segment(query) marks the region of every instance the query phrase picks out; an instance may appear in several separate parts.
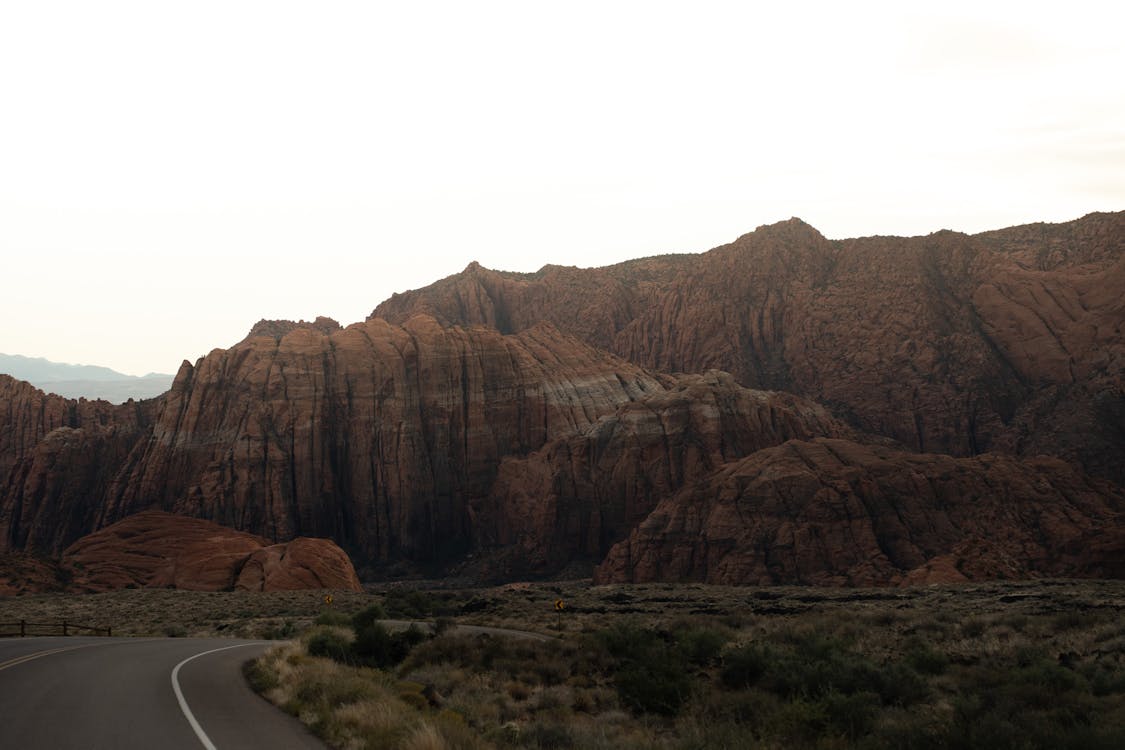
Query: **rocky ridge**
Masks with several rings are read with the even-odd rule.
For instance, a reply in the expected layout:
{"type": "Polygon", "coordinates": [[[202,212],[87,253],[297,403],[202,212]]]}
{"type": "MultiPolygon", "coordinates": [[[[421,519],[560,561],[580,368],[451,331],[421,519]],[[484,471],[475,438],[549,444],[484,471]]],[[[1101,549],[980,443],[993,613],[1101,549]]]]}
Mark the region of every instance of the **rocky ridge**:
{"type": "Polygon", "coordinates": [[[596,572],[595,582],[693,581],[764,585],[787,583],[835,586],[903,585],[1046,577],[1117,577],[1125,575],[1125,491],[1107,481],[1092,479],[1061,460],[1045,457],[1025,461],[995,454],[970,458],[912,453],[835,438],[808,441],[796,440],[751,454],[664,501],[609,553],[596,572]]]}
{"type": "Polygon", "coordinates": [[[728,371],[747,387],[789,391],[824,404],[862,431],[891,437],[914,450],[968,456],[990,451],[1029,456],[1045,452],[1078,462],[1094,473],[1125,483],[1125,297],[1125,213],[1093,214],[1065,224],[1034,224],[970,236],[948,231],[912,238],[887,237],[829,240],[799,219],[766,226],[705,254],[658,256],[591,270],[550,266],[533,275],[489,271],[478,264],[425,288],[393,296],[376,308],[371,316],[397,322],[423,311],[448,324],[486,324],[512,334],[543,321],[642,366],[664,372],[728,371]]]}
{"type": "MultiPolygon", "coordinates": [[[[549,266],[537,274],[500,274],[473,264],[464,273],[379,306],[385,315],[341,329],[335,321],[261,321],[241,343],[182,366],[170,391],[158,400],[121,406],[56,398],[0,377],[0,548],[59,557],[87,535],[151,509],[212,521],[246,533],[214,559],[239,558],[237,576],[263,586],[283,557],[317,556],[299,537],[330,537],[372,576],[465,571],[488,580],[544,576],[596,566],[599,580],[702,580],[727,583],[800,582],[848,585],[1050,575],[1121,575],[1123,492],[1112,480],[1123,470],[1122,303],[1105,285],[1123,288],[1121,213],[982,234],[828,241],[799,220],[766,227],[702,256],[662,256],[592,271],[549,266]],[[293,540],[292,549],[263,551],[263,539],[293,540]]],[[[176,567],[148,570],[149,581],[228,581],[225,561],[212,570],[206,546],[176,567]]]]}

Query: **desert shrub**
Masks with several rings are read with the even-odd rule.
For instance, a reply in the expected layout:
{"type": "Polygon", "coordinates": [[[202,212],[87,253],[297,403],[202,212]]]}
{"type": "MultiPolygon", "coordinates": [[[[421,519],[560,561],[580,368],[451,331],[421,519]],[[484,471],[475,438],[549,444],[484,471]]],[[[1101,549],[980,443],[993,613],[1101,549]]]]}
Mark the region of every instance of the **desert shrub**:
{"type": "Polygon", "coordinates": [[[540,748],[544,750],[559,750],[576,746],[570,730],[566,724],[558,722],[536,722],[530,726],[521,739],[526,747],[540,748]]]}
{"type": "Polygon", "coordinates": [[[720,678],[725,688],[736,689],[757,686],[789,700],[800,698],[817,700],[832,692],[847,696],[863,693],[875,693],[885,705],[910,705],[924,699],[928,694],[928,687],[916,673],[902,664],[876,664],[863,655],[850,651],[840,642],[815,633],[786,636],[791,645],[747,644],[725,652],[720,678]]]}
{"type": "Polygon", "coordinates": [[[977,618],[970,618],[963,621],[960,625],[960,630],[962,637],[969,638],[977,638],[983,635],[989,626],[983,619],[977,618]]]}
{"type": "Polygon", "coordinates": [[[373,698],[378,694],[378,690],[372,682],[352,672],[343,670],[339,666],[329,669],[306,672],[293,688],[294,707],[326,709],[373,698]]]}
{"type": "Polygon", "coordinates": [[[1113,670],[1107,667],[1092,667],[1087,675],[1092,694],[1100,697],[1120,693],[1125,693],[1125,672],[1113,670]]]}
{"type": "Polygon", "coordinates": [[[596,639],[611,657],[619,661],[628,661],[640,658],[653,649],[661,637],[656,631],[642,627],[632,622],[624,621],[613,625],[594,634],[596,639]]]}
{"type": "Polygon", "coordinates": [[[670,716],[676,715],[691,695],[692,685],[686,664],[682,659],[670,658],[670,654],[654,650],[645,656],[628,662],[616,675],[615,684],[623,704],[639,713],[653,713],[670,716]]]}
{"type": "Polygon", "coordinates": [[[352,623],[352,617],[344,613],[337,610],[323,610],[317,617],[315,621],[316,625],[332,626],[339,627],[349,627],[352,623]]]}
{"type": "Polygon", "coordinates": [[[676,714],[692,694],[692,685],[688,660],[681,649],[669,641],[665,634],[624,621],[594,634],[596,640],[611,657],[615,685],[622,703],[637,713],[653,713],[670,716],[676,714]]]}
{"type": "Polygon", "coordinates": [[[376,621],[357,631],[355,640],[352,645],[352,651],[358,662],[366,665],[384,669],[394,666],[402,662],[413,648],[427,639],[427,635],[414,625],[403,631],[391,632],[376,621]]]}
{"type": "Polygon", "coordinates": [[[720,673],[722,684],[728,688],[735,689],[747,688],[757,683],[770,667],[773,660],[772,650],[767,646],[751,643],[727,651],[723,656],[723,666],[720,673]]]}
{"type": "Polygon", "coordinates": [[[247,682],[255,692],[260,693],[276,688],[280,683],[278,673],[269,667],[263,659],[257,659],[245,663],[243,667],[243,673],[247,682]]]}
{"type": "Polygon", "coordinates": [[[708,723],[719,722],[760,726],[779,709],[780,702],[776,695],[759,690],[739,690],[735,691],[717,691],[698,700],[691,711],[708,723]]]}
{"type": "Polygon", "coordinates": [[[352,642],[338,630],[327,628],[322,628],[315,631],[308,636],[306,649],[310,655],[325,658],[329,658],[342,663],[349,663],[353,662],[352,653],[352,642]]]}
{"type": "Polygon", "coordinates": [[[413,590],[393,589],[384,594],[383,605],[389,617],[407,619],[418,619],[439,616],[450,616],[456,614],[458,608],[449,595],[413,590]]]}
{"type": "Polygon", "coordinates": [[[949,659],[946,654],[920,642],[909,643],[905,657],[905,662],[916,671],[922,674],[937,675],[944,673],[949,664],[949,659]]]}
{"type": "Polygon", "coordinates": [[[1068,610],[1054,616],[1051,621],[1051,628],[1056,632],[1062,632],[1087,627],[1096,624],[1101,619],[1090,613],[1077,610],[1068,610]]]}
{"type": "Polygon", "coordinates": [[[707,666],[714,662],[719,656],[729,639],[727,634],[713,628],[694,626],[681,629],[674,633],[675,643],[692,665],[707,666]]]}
{"type": "Polygon", "coordinates": [[[357,633],[380,620],[386,619],[387,615],[382,605],[374,603],[353,615],[351,619],[351,626],[357,633]]]}
{"type": "Polygon", "coordinates": [[[853,740],[870,733],[881,710],[881,696],[873,692],[865,691],[847,694],[830,690],[820,701],[823,707],[824,724],[822,729],[828,733],[845,736],[853,740]]]}

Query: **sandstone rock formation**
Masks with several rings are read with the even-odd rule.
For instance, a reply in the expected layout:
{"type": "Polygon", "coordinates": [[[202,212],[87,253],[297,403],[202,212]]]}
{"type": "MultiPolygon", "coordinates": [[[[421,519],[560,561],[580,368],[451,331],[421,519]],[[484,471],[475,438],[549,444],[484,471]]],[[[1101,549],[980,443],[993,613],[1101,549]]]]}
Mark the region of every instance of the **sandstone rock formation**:
{"type": "Polygon", "coordinates": [[[945,230],[925,237],[829,240],[799,219],[765,227],[702,255],[664,255],[591,270],[548,266],[533,274],[503,273],[472,264],[462,273],[416,291],[396,295],[376,308],[373,315],[396,323],[422,311],[448,323],[490,325],[510,334],[544,321],[636,363],[664,372],[729,371],[746,386],[790,391],[822,403],[863,431],[889,436],[916,450],[967,456],[991,450],[1030,456],[1045,452],[1078,461],[1091,471],[1125,483],[1125,294],[1125,213],[1095,214],[1061,225],[1036,224],[969,236],[945,230]]]}
{"type": "Polygon", "coordinates": [[[346,579],[346,561],[299,537],[331,538],[371,575],[465,570],[492,579],[549,575],[603,561],[598,575],[608,580],[675,578],[737,582],[905,583],[994,576],[1119,575],[1125,467],[1125,384],[1122,377],[1123,214],[1094,215],[1066,225],[1022,227],[969,237],[945,231],[925,238],[830,241],[797,220],[766,228],[701,256],[663,256],[592,271],[548,266],[537,274],[502,274],[475,266],[428,289],[394,297],[364,323],[261,321],[241,343],[182,366],[170,391],[157,400],[121,405],[61,399],[0,376],[0,548],[77,561],[103,547],[121,558],[104,557],[90,588],[135,584],[254,588],[317,583],[321,566],[346,579]],[[177,550],[174,563],[156,563],[115,535],[81,538],[153,508],[246,532],[177,550]],[[294,540],[277,549],[263,539],[294,540]]]}
{"type": "Polygon", "coordinates": [[[790,394],[752,390],[737,385],[729,374],[713,371],[704,374],[663,378],[665,388],[625,404],[580,432],[553,440],[533,453],[505,458],[489,496],[471,504],[476,538],[474,548],[492,560],[493,577],[502,578],[517,570],[533,575],[550,573],[578,560],[596,563],[664,498],[701,479],[729,461],[796,437],[851,436],[854,432],[828,414],[823,407],[790,394]]]}
{"type": "Polygon", "coordinates": [[[20,552],[0,553],[0,597],[13,596],[28,593],[63,591],[67,584],[66,576],[56,561],[51,560],[20,552]]]}
{"type": "Polygon", "coordinates": [[[345,553],[329,540],[300,538],[281,544],[271,544],[263,539],[206,521],[155,511],[146,511],[131,516],[83,538],[64,551],[60,566],[71,575],[70,589],[81,591],[103,591],[131,587],[165,587],[203,591],[240,590],[264,591],[319,588],[361,590],[356,574],[345,553]]]}
{"type": "Polygon", "coordinates": [[[135,448],[150,432],[159,401],[136,402],[115,406],[103,401],[71,400],[48,394],[28,384],[0,375],[0,549],[30,550],[55,557],[67,545],[98,527],[107,494],[122,468],[128,465],[135,448]]]}
{"type": "Polygon", "coordinates": [[[1061,460],[1045,457],[1024,461],[997,455],[966,458],[912,453],[836,439],[790,441],[729,464],[708,478],[663,501],[624,541],[613,548],[595,574],[598,582],[673,580],[750,584],[797,583],[823,585],[862,585],[944,583],[979,579],[1106,575],[1109,565],[1119,568],[1125,505],[1125,491],[1104,480],[1093,480],[1061,460]]]}

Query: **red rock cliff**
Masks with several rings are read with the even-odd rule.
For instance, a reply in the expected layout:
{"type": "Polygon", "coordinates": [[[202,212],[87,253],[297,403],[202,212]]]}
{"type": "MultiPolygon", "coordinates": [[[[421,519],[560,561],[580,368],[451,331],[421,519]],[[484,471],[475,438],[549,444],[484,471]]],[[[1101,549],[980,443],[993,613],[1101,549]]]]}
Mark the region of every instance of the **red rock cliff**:
{"type": "Polygon", "coordinates": [[[1092,480],[1062,461],[1044,457],[1026,461],[994,455],[960,459],[932,454],[914,454],[842,440],[791,441],[731,463],[677,495],[667,498],[622,542],[614,547],[596,572],[596,582],[693,581],[728,584],[887,585],[1048,576],[1125,576],[1121,553],[1125,548],[1125,492],[1104,480],[1092,480]]]}
{"type": "Polygon", "coordinates": [[[1062,225],[1037,224],[969,236],[945,230],[925,237],[828,240],[798,219],[763,228],[704,254],[653,257],[592,270],[549,266],[534,274],[501,273],[473,264],[462,273],[416,291],[396,295],[376,308],[372,316],[399,322],[421,310],[451,324],[483,323],[513,333],[544,320],[629,360],[664,372],[700,372],[713,368],[731,372],[742,385],[791,391],[825,404],[864,431],[889,436],[914,449],[967,456],[990,450],[1025,455],[1049,453],[1077,460],[1093,472],[1125,482],[1125,336],[1125,213],[1095,214],[1062,225]]]}

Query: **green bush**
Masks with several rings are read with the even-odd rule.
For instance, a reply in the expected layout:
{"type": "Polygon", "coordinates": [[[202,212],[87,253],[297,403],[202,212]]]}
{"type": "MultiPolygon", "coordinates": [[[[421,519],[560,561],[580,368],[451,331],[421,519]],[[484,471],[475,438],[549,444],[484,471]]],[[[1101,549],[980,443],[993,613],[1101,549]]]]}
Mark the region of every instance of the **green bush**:
{"type": "Polygon", "coordinates": [[[667,634],[641,627],[627,621],[595,633],[595,640],[612,658],[615,685],[622,703],[638,713],[654,713],[669,716],[677,714],[692,692],[689,660],[675,642],[670,643],[667,634]]]}
{"type": "Polygon", "coordinates": [[[937,675],[944,673],[949,666],[949,659],[947,655],[925,644],[916,642],[910,645],[905,656],[905,662],[916,671],[922,674],[937,675]]]}
{"type": "Polygon", "coordinates": [[[309,637],[307,643],[307,650],[310,655],[318,657],[329,658],[342,663],[352,663],[353,659],[351,642],[338,631],[326,628],[313,632],[309,637]]]}
{"type": "Polygon", "coordinates": [[[901,664],[876,664],[863,655],[852,652],[840,642],[816,634],[788,635],[791,645],[784,647],[762,644],[747,644],[727,651],[724,655],[720,678],[723,685],[731,690],[757,686],[786,699],[803,698],[817,700],[832,692],[847,696],[863,693],[875,693],[885,705],[910,705],[925,699],[929,691],[924,681],[912,670],[901,664]]]}
{"type": "Polygon", "coordinates": [[[732,689],[742,689],[755,685],[762,677],[770,667],[773,661],[773,653],[768,647],[752,643],[743,645],[728,651],[723,655],[723,665],[720,675],[723,686],[732,689]]]}
{"type": "Polygon", "coordinates": [[[669,716],[675,716],[692,694],[692,683],[684,660],[674,658],[669,654],[655,650],[645,657],[627,663],[616,675],[615,682],[620,698],[625,705],[639,713],[654,713],[669,716]]]}
{"type": "Polygon", "coordinates": [[[876,693],[865,691],[848,694],[830,691],[821,700],[826,720],[825,729],[832,734],[842,735],[854,740],[871,733],[881,708],[881,697],[876,693]]]}
{"type": "Polygon", "coordinates": [[[715,629],[703,627],[690,627],[674,632],[675,643],[692,665],[707,666],[711,664],[718,658],[729,638],[726,634],[715,629]]]}
{"type": "Polygon", "coordinates": [[[405,659],[413,647],[426,640],[426,634],[413,625],[406,630],[392,633],[380,623],[371,623],[356,633],[356,638],[352,645],[352,651],[359,663],[384,669],[397,665],[405,659]]]}
{"type": "Polygon", "coordinates": [[[352,617],[344,613],[337,610],[323,610],[317,617],[315,621],[316,625],[328,626],[347,627],[351,626],[352,622],[352,617]]]}
{"type": "Polygon", "coordinates": [[[357,633],[380,620],[387,619],[387,615],[382,605],[374,603],[353,615],[351,619],[351,626],[357,633]]]}

